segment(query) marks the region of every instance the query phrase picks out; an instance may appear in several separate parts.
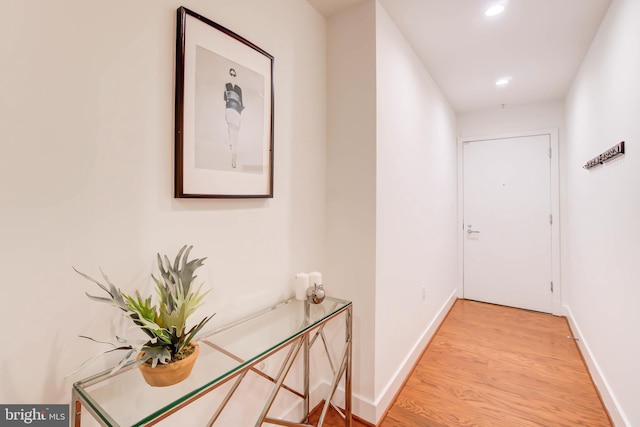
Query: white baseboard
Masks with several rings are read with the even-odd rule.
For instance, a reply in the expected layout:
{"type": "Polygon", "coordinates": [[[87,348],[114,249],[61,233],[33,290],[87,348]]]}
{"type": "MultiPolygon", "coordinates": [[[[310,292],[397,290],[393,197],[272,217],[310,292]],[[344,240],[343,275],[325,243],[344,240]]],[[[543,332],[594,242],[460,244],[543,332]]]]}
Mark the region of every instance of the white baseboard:
{"type": "MultiPolygon", "coordinates": [[[[352,396],[352,413],[361,419],[367,421],[376,419],[376,405],[369,400],[355,393],[352,396]]],[[[345,396],[343,387],[339,387],[335,392],[333,402],[340,407],[344,409],[344,398],[345,396]]],[[[326,390],[329,390],[329,384],[326,384],[326,390]]]]}
{"type": "Polygon", "coordinates": [[[567,318],[574,337],[578,338],[577,343],[584,359],[590,374],[600,394],[602,400],[613,422],[616,427],[631,427],[631,425],[621,408],[616,398],[592,353],[569,307],[565,304],[564,311],[567,318]]]}
{"type": "MultiPolygon", "coordinates": [[[[376,425],[384,415],[386,411],[392,403],[397,393],[400,389],[411,372],[425,348],[431,340],[453,305],[457,298],[458,291],[457,289],[452,292],[413,347],[391,379],[381,393],[374,404],[367,402],[360,402],[359,406],[363,409],[368,406],[369,411],[373,410],[375,417],[371,417],[367,412],[367,416],[360,416],[366,420],[376,419],[376,425]]],[[[356,401],[354,395],[354,402],[356,401]]]]}

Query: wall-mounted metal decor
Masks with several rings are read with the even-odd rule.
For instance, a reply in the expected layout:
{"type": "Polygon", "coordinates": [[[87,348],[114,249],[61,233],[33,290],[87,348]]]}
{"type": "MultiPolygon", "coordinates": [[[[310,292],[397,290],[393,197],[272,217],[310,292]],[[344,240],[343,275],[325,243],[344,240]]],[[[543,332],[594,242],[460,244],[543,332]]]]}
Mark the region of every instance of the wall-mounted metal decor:
{"type": "Polygon", "coordinates": [[[175,198],[273,198],[273,56],[239,35],[200,15],[180,6],[177,13],[175,128],[175,198]]]}
{"type": "Polygon", "coordinates": [[[618,144],[612,147],[606,151],[595,157],[583,165],[583,168],[588,169],[594,167],[625,153],[625,145],[624,140],[618,144]]]}

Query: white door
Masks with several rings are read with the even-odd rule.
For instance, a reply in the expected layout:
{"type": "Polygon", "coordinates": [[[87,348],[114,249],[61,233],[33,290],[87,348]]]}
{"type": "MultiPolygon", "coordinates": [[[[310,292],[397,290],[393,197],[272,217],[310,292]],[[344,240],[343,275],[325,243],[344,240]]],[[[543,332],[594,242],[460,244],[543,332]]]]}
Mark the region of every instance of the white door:
{"type": "Polygon", "coordinates": [[[545,312],[552,312],[551,233],[551,180],[550,135],[537,135],[465,142],[463,146],[463,217],[464,223],[463,246],[463,292],[465,298],[475,300],[545,312]]]}

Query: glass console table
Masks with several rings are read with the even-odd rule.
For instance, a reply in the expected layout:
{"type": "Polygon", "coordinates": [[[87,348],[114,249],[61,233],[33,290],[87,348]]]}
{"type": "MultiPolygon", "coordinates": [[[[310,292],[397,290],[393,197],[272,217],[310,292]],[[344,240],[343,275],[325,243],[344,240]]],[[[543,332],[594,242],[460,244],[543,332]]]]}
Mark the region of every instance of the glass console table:
{"type": "Polygon", "coordinates": [[[231,386],[206,425],[212,427],[248,372],[259,375],[272,383],[272,390],[261,413],[255,423],[256,427],[266,423],[288,426],[309,426],[309,390],[310,348],[320,340],[334,374],[317,425],[321,427],[330,405],[335,407],[343,418],[346,427],[351,427],[352,413],[351,365],[352,361],[352,302],[327,297],[320,305],[291,299],[278,304],[246,318],[220,328],[197,339],[200,345],[200,355],[190,376],[182,382],[168,387],[152,387],[147,385],[136,367],[129,365],[112,376],[107,371],[74,383],[72,391],[72,426],[80,427],[82,407],[103,426],[150,426],[159,422],[213,390],[230,381],[231,386]],[[269,412],[279,392],[284,389],[303,401],[303,419],[295,422],[271,418],[269,412]],[[325,334],[325,327],[330,320],[343,317],[345,324],[344,344],[337,360],[333,360],[325,334]],[[303,370],[303,390],[296,390],[283,383],[291,367],[301,353],[303,370]],[[286,347],[286,354],[276,376],[271,377],[257,367],[264,360],[286,347]],[[331,402],[338,386],[343,378],[345,394],[344,413],[331,402]]]}

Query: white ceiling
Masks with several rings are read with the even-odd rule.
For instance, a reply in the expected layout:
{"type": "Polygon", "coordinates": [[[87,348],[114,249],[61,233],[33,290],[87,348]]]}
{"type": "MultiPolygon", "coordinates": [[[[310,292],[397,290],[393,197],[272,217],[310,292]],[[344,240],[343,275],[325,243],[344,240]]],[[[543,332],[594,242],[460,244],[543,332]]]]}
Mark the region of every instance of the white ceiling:
{"type": "MultiPolygon", "coordinates": [[[[465,112],[499,107],[503,104],[511,105],[563,99],[612,0],[378,0],[415,50],[456,111],[465,112]],[[505,13],[491,18],[483,16],[485,9],[496,2],[506,5],[505,13]],[[497,87],[494,82],[502,76],[510,76],[513,80],[505,87],[497,87]]],[[[328,17],[365,0],[308,0],[319,12],[328,17]]]]}

